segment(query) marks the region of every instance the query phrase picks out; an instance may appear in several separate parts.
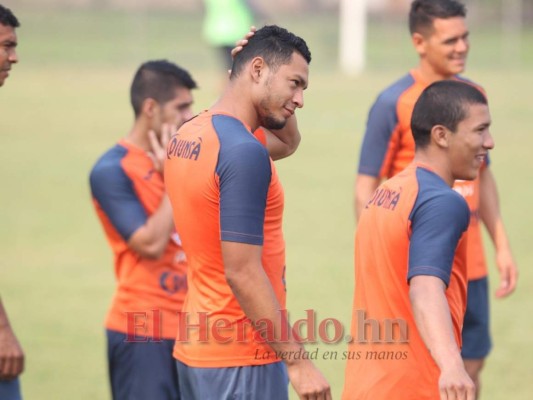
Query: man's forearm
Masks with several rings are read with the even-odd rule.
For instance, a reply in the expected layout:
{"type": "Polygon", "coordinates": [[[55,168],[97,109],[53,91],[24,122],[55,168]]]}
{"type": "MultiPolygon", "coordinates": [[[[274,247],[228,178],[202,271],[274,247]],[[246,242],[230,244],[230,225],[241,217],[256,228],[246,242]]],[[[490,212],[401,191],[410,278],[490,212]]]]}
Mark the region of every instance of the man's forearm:
{"type": "Polygon", "coordinates": [[[409,293],[416,325],[424,342],[429,350],[433,358],[441,370],[451,365],[462,363],[459,349],[454,336],[453,327],[448,303],[444,292],[445,288],[444,284],[439,278],[427,276],[418,276],[411,279],[409,293]]]}
{"type": "Polygon", "coordinates": [[[170,236],[174,228],[173,221],[172,208],[167,195],[164,195],[160,205],[156,212],[149,217],[145,224],[136,231],[131,237],[128,242],[128,246],[145,258],[159,258],[165,250],[170,238],[170,236]]]}
{"type": "MultiPolygon", "coordinates": [[[[297,353],[302,347],[293,336],[289,322],[285,318],[282,308],[276,297],[270,282],[262,267],[250,268],[251,273],[242,273],[232,276],[227,276],[228,283],[245,314],[254,324],[261,320],[267,320],[273,331],[268,333],[264,338],[271,347],[279,354],[284,353],[289,355],[297,353]]],[[[290,362],[290,359],[284,361],[290,362]]]]}
{"type": "Polygon", "coordinates": [[[267,148],[271,157],[274,161],[282,159],[291,155],[298,149],[301,139],[301,135],[299,131],[295,115],[293,115],[288,119],[284,128],[277,130],[269,130],[265,128],[262,128],[265,132],[267,148]]]}

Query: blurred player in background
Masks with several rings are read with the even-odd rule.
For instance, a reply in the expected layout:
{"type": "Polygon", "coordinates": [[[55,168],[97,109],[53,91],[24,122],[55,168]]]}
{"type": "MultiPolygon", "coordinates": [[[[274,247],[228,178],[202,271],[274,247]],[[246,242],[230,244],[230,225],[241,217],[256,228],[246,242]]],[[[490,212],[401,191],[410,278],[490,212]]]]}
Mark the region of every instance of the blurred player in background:
{"type": "Polygon", "coordinates": [[[361,399],[474,400],[476,388],[461,359],[461,330],[466,304],[467,278],[467,240],[465,236],[470,220],[469,208],[464,198],[450,188],[457,179],[474,180],[488,152],[494,145],[489,129],[491,121],[485,96],[472,85],[454,81],[438,81],[427,87],[418,98],[412,114],[411,125],[416,148],[413,161],[401,172],[380,185],[361,212],[355,240],[355,288],[351,334],[353,341],[350,345],[345,377],[343,400],[361,399]]]}
{"type": "Polygon", "coordinates": [[[233,61],[231,52],[236,41],[238,41],[254,22],[254,15],[248,0],[204,0],[205,11],[203,25],[203,34],[208,43],[218,51],[218,55],[224,66],[220,73],[224,73],[231,68],[233,61]]]}
{"type": "Polygon", "coordinates": [[[303,91],[307,86],[310,53],[304,40],[277,26],[266,26],[256,32],[241,52],[235,57],[229,82],[220,98],[212,107],[184,125],[168,144],[169,154],[165,168],[165,183],[174,211],[174,219],[189,261],[189,289],[182,312],[183,324],[174,348],[182,397],[188,399],[224,399],[228,398],[287,399],[289,378],[300,398],[331,399],[329,385],[310,360],[293,357],[304,348],[292,337],[289,325],[281,312],[285,307],[285,250],[282,229],[283,191],[273,163],[265,150],[251,134],[260,125],[281,130],[303,104],[303,91]],[[268,332],[262,338],[254,328],[254,323],[266,322],[268,332]],[[211,334],[204,338],[203,332],[212,332],[218,328],[221,335],[211,334]],[[273,352],[287,352],[283,359],[273,352]],[[288,334],[285,341],[281,335],[284,330],[288,334]]]}
{"type": "Polygon", "coordinates": [[[114,255],[117,284],[116,292],[106,320],[109,371],[113,399],[178,399],[179,395],[175,365],[171,353],[177,328],[176,312],[180,309],[187,289],[186,270],[186,258],[173,225],[171,205],[165,193],[162,175],[165,155],[165,146],[171,134],[185,121],[193,116],[191,91],[198,86],[187,71],[165,60],[145,62],[136,72],[130,91],[130,98],[136,119],[129,133],[99,159],[90,174],[90,184],[95,207],[114,255]]]}
{"type": "MultiPolygon", "coordinates": [[[[0,298],[0,399],[5,400],[18,400],[22,398],[20,389],[19,376],[24,370],[24,353],[12,329],[5,309],[0,298]]],[[[19,21],[10,9],[6,8],[0,4],[0,86],[4,86],[3,85],[8,76],[13,64],[18,63],[18,57],[16,52],[17,40],[15,29],[20,26],[19,21]]]]}
{"type": "MultiPolygon", "coordinates": [[[[466,10],[463,4],[455,0],[414,0],[411,5],[409,24],[413,45],[419,56],[419,65],[382,92],[370,110],[362,146],[355,188],[355,210],[357,218],[383,178],[390,178],[405,168],[412,160],[415,148],[410,123],[413,107],[421,92],[431,83],[440,80],[450,80],[468,81],[457,75],[464,71],[469,48],[469,32],[466,25],[466,10]]],[[[468,303],[463,330],[463,346],[462,353],[466,368],[479,389],[479,375],[491,347],[489,327],[488,272],[484,252],[479,221],[483,221],[495,245],[497,266],[500,274],[500,284],[496,292],[496,297],[506,297],[514,291],[517,278],[517,269],[511,251],[500,213],[497,187],[487,161],[481,168],[479,177],[473,181],[456,181],[454,189],[464,196],[470,206],[471,218],[468,233],[468,303]]]]}

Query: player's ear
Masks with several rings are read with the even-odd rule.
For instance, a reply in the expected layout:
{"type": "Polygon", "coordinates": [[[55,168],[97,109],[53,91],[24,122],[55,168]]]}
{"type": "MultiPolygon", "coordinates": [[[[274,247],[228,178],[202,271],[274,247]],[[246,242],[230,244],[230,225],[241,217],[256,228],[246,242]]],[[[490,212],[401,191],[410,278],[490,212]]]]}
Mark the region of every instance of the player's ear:
{"type": "Polygon", "coordinates": [[[435,125],[431,130],[430,134],[431,138],[431,141],[437,145],[438,147],[447,148],[448,148],[449,144],[449,138],[451,133],[445,126],[441,125],[435,125]]]}
{"type": "Polygon", "coordinates": [[[250,73],[253,81],[255,82],[259,82],[265,73],[266,68],[266,64],[263,58],[261,57],[254,57],[251,62],[250,67],[250,73]]]}
{"type": "Polygon", "coordinates": [[[419,55],[422,55],[426,53],[426,38],[421,33],[415,32],[414,32],[411,37],[412,42],[415,49],[419,55]]]}
{"type": "Polygon", "coordinates": [[[156,100],[151,98],[148,98],[143,101],[141,109],[143,114],[148,117],[153,117],[156,109],[158,106],[158,104],[156,100]]]}

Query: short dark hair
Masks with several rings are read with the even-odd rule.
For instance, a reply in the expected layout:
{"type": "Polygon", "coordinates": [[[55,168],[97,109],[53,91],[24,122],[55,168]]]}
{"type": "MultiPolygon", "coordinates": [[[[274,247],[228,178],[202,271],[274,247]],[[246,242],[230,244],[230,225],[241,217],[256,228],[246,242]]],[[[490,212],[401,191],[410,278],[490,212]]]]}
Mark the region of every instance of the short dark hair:
{"type": "Polygon", "coordinates": [[[268,25],[258,30],[249,40],[247,45],[234,57],[231,75],[230,78],[238,76],[246,63],[255,57],[259,56],[263,58],[268,66],[274,70],[282,65],[287,64],[291,61],[292,55],[296,50],[309,64],[311,61],[311,53],[305,41],[301,38],[281,27],[274,25],[268,25]]]}
{"type": "Polygon", "coordinates": [[[467,11],[465,5],[455,0],[414,0],[411,5],[409,16],[409,29],[411,34],[416,33],[414,32],[424,34],[433,30],[433,22],[435,18],[446,19],[456,17],[466,17],[467,11]]]}
{"type": "Polygon", "coordinates": [[[19,21],[9,8],[4,7],[0,3],[0,24],[4,25],[5,26],[9,26],[15,28],[19,27],[20,25],[19,21]]]}
{"type": "Polygon", "coordinates": [[[424,90],[418,99],[414,107],[411,119],[411,127],[414,140],[417,148],[424,148],[429,144],[431,131],[434,126],[439,125],[444,126],[454,133],[459,123],[468,117],[468,105],[480,104],[487,105],[487,100],[484,94],[471,84],[459,81],[447,80],[434,82],[424,90]]]}
{"type": "Polygon", "coordinates": [[[176,88],[183,87],[189,89],[194,89],[198,86],[189,73],[189,72],[173,63],[166,60],[152,60],[144,63],[140,66],[135,75],[130,90],[130,99],[136,118],[140,115],[142,104],[147,98],[151,98],[162,104],[172,99],[175,95],[176,88]]]}

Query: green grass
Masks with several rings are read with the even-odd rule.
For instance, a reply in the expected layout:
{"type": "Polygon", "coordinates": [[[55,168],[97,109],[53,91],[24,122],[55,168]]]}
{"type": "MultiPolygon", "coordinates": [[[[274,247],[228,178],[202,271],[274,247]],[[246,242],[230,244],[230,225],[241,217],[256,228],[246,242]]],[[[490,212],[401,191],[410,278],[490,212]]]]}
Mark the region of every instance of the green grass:
{"type": "MultiPolygon", "coordinates": [[[[207,108],[215,100],[220,82],[216,54],[207,48],[200,35],[200,16],[156,13],[84,12],[38,12],[21,10],[18,14],[24,25],[19,31],[21,60],[0,92],[0,176],[4,189],[0,202],[0,292],[27,355],[27,369],[22,377],[23,391],[27,399],[108,399],[103,321],[114,287],[111,254],[93,210],[88,189],[88,171],[98,156],[128,130],[132,121],[127,90],[135,68],[146,58],[168,58],[190,69],[202,88],[196,94],[196,110],[207,108]]],[[[368,70],[355,80],[340,76],[336,64],[336,19],[327,16],[289,17],[277,21],[307,39],[313,53],[309,88],[299,118],[303,141],[296,155],[277,164],[286,192],[285,228],[287,245],[289,305],[292,320],[304,317],[306,309],[316,309],[318,319],[334,317],[349,327],[353,287],[353,236],[352,185],[368,108],[381,89],[406,71],[416,60],[403,27],[376,22],[369,27],[368,70]]],[[[481,28],[474,31],[468,76],[483,84],[490,96],[496,144],[491,163],[499,184],[503,212],[521,274],[518,292],[509,299],[492,301],[492,322],[495,346],[484,373],[483,399],[527,399],[533,390],[533,348],[531,311],[533,307],[532,236],[533,217],[528,211],[532,196],[533,160],[530,155],[533,95],[533,59],[525,44],[532,43],[533,32],[525,32],[519,56],[509,60],[502,55],[505,43],[496,32],[481,28]]],[[[340,398],[345,366],[340,359],[317,362],[333,386],[334,398],[340,398]]],[[[343,345],[318,344],[321,356],[326,351],[346,349],[343,345]]],[[[497,274],[492,274],[492,287],[497,284],[497,274]]],[[[495,271],[490,250],[491,272],[495,271]]]]}

